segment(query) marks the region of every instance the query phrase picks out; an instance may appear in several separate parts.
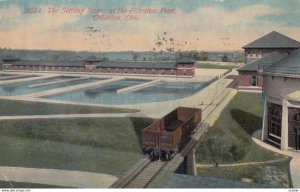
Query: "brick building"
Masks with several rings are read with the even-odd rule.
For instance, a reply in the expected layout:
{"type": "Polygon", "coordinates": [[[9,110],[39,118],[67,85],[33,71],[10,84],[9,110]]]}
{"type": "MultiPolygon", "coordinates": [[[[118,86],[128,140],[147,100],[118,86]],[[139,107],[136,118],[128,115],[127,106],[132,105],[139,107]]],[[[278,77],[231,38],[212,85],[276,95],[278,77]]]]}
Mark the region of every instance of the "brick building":
{"type": "Polygon", "coordinates": [[[246,90],[261,90],[263,86],[263,78],[261,73],[263,69],[262,66],[265,65],[270,65],[276,62],[300,47],[300,42],[290,38],[275,31],[269,33],[258,39],[248,44],[243,47],[245,51],[245,66],[238,69],[239,75],[239,79],[238,83],[239,89],[246,90]]]}
{"type": "Polygon", "coordinates": [[[6,70],[29,71],[48,71],[71,72],[91,72],[95,73],[116,74],[129,74],[152,75],[161,75],[182,76],[186,76],[191,77],[195,75],[195,68],[194,61],[187,59],[181,59],[177,61],[164,62],[158,61],[103,61],[95,57],[89,57],[84,60],[80,61],[45,61],[23,60],[12,57],[2,59],[4,60],[3,69],[6,70]]]}
{"type": "Polygon", "coordinates": [[[285,57],[286,55],[277,51],[275,51],[270,54],[264,55],[261,59],[255,60],[244,66],[237,69],[239,74],[238,83],[239,89],[246,90],[262,90],[263,84],[263,77],[261,73],[263,70],[263,66],[266,66],[271,65],[285,57]]]}

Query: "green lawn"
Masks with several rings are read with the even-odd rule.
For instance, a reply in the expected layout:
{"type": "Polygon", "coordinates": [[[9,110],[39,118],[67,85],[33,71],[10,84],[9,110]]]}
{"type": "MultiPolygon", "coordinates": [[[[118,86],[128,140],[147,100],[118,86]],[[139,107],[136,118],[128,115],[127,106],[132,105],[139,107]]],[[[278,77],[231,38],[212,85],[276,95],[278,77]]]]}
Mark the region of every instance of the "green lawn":
{"type": "Polygon", "coordinates": [[[125,109],[113,108],[107,107],[85,106],[65,104],[57,104],[47,103],[35,102],[23,101],[19,101],[0,99],[0,116],[23,115],[37,115],[60,114],[76,114],[99,113],[123,113],[136,112],[139,110],[125,109]]]}
{"type": "Polygon", "coordinates": [[[203,135],[196,149],[196,154],[197,162],[202,163],[212,163],[216,161],[220,163],[233,163],[240,162],[263,161],[281,158],[282,156],[265,149],[254,143],[251,137],[254,131],[261,128],[262,124],[263,102],[260,94],[239,92],[226,107],[222,112],[215,124],[203,135]]]}
{"type": "MultiPolygon", "coordinates": [[[[208,129],[206,133],[201,137],[196,149],[196,159],[197,163],[210,164],[217,162],[220,164],[247,162],[252,162],[265,161],[286,158],[283,156],[265,149],[255,143],[251,137],[254,131],[260,129],[262,125],[263,103],[261,94],[239,92],[231,101],[222,112],[218,119],[212,127],[208,129]]],[[[198,169],[200,175],[212,175],[224,178],[234,178],[241,179],[249,171],[256,172],[254,166],[239,166],[241,167],[225,168],[204,168],[198,169]],[[229,177],[228,175],[233,174],[233,176],[229,177]]],[[[289,176],[289,160],[287,160],[282,169],[289,176]]]]}
{"type": "Polygon", "coordinates": [[[237,65],[232,65],[232,64],[230,65],[226,64],[228,65],[224,64],[224,65],[209,63],[195,63],[195,67],[197,68],[201,68],[214,69],[231,69],[236,68],[239,66],[237,65]]]}
{"type": "Polygon", "coordinates": [[[280,162],[261,165],[246,165],[234,167],[213,167],[197,168],[197,175],[202,176],[220,178],[239,181],[244,181],[248,180],[248,182],[273,185],[275,186],[286,187],[288,188],[293,186],[291,180],[290,175],[287,171],[289,168],[290,159],[285,160],[287,161],[280,162]]]}
{"type": "Polygon", "coordinates": [[[95,118],[91,119],[74,119],[28,120],[0,121],[0,166],[13,166],[60,169],[84,171],[104,173],[115,175],[119,175],[128,169],[137,161],[142,157],[141,135],[143,128],[152,123],[152,119],[138,118],[95,118]]]}

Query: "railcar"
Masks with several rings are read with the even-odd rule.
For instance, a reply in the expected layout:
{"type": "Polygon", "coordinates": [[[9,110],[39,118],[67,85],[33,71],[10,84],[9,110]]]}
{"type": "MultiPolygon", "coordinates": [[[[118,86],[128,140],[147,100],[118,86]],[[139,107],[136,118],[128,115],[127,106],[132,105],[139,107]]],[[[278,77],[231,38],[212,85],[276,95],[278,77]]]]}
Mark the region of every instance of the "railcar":
{"type": "Polygon", "coordinates": [[[202,110],[197,108],[178,107],[160,119],[150,125],[143,130],[143,143],[144,151],[149,154],[151,159],[155,159],[162,158],[169,160],[173,158],[176,154],[189,139],[191,134],[201,121],[202,114],[202,110]]]}

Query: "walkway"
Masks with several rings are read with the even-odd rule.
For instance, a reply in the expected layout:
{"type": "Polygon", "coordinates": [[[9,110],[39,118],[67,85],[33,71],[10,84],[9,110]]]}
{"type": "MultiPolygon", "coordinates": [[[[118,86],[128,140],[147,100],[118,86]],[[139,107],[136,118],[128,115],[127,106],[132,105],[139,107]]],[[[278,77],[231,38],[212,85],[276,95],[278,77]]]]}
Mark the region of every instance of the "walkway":
{"type": "Polygon", "coordinates": [[[100,79],[94,82],[80,84],[78,85],[68,86],[63,88],[51,89],[46,91],[35,93],[26,94],[22,95],[14,96],[14,98],[19,98],[36,97],[40,97],[44,96],[51,95],[59,94],[68,92],[75,91],[82,89],[85,89],[90,87],[97,88],[114,82],[123,80],[125,78],[120,77],[116,77],[114,78],[103,80],[100,79]]]}
{"type": "Polygon", "coordinates": [[[67,187],[90,188],[106,188],[108,187],[117,180],[117,177],[105,174],[87,172],[77,171],[60,170],[52,169],[25,168],[21,167],[8,167],[0,166],[0,180],[5,181],[10,181],[30,183],[35,183],[51,185],[62,186],[67,187]]]}
{"type": "Polygon", "coordinates": [[[113,118],[132,117],[132,113],[98,113],[92,114],[68,114],[50,115],[32,115],[14,116],[0,116],[0,120],[13,120],[30,119],[51,119],[70,118],[105,118],[103,117],[113,118]]]}
{"type": "Polygon", "coordinates": [[[45,79],[57,77],[62,76],[60,75],[52,75],[50,76],[40,76],[32,77],[24,78],[9,80],[5,81],[1,81],[0,84],[0,85],[5,84],[20,83],[31,81],[35,81],[45,79]]]}
{"type": "Polygon", "coordinates": [[[33,84],[29,86],[29,88],[33,88],[46,86],[58,84],[66,83],[75,81],[89,79],[89,77],[80,77],[78,78],[74,78],[61,80],[49,82],[43,83],[33,84]]]}
{"type": "Polygon", "coordinates": [[[30,75],[10,75],[8,76],[0,76],[0,80],[11,80],[18,79],[27,78],[28,77],[29,79],[30,75]]]}
{"type": "Polygon", "coordinates": [[[143,83],[136,85],[132,85],[134,86],[127,87],[120,89],[117,90],[117,93],[126,93],[130,92],[135,91],[149,87],[159,83],[163,80],[160,79],[158,79],[148,82],[143,83]]]}
{"type": "Polygon", "coordinates": [[[283,151],[264,142],[259,139],[261,135],[261,130],[259,130],[254,133],[253,134],[252,138],[254,142],[263,147],[274,152],[284,155],[292,157],[292,159],[290,163],[290,171],[292,179],[293,187],[296,188],[300,188],[300,152],[288,151],[283,151]]]}

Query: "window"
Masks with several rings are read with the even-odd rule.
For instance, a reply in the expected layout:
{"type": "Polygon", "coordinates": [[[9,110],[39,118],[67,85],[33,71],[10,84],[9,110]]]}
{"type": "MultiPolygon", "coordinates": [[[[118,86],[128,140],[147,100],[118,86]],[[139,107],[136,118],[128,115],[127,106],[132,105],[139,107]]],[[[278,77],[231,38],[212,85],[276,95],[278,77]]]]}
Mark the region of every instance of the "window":
{"type": "Polygon", "coordinates": [[[272,121],[271,124],[269,131],[269,133],[273,134],[280,137],[281,135],[281,124],[280,122],[272,121]]]}
{"type": "Polygon", "coordinates": [[[300,113],[299,113],[295,114],[295,115],[293,120],[299,122],[300,122],[300,113]]]}
{"type": "Polygon", "coordinates": [[[257,76],[252,76],[251,79],[251,86],[258,86],[258,80],[257,76]]]}
{"type": "Polygon", "coordinates": [[[274,105],[270,107],[269,110],[268,125],[269,123],[268,129],[269,135],[271,135],[281,137],[281,119],[282,111],[281,106],[275,105],[274,105]]]}

